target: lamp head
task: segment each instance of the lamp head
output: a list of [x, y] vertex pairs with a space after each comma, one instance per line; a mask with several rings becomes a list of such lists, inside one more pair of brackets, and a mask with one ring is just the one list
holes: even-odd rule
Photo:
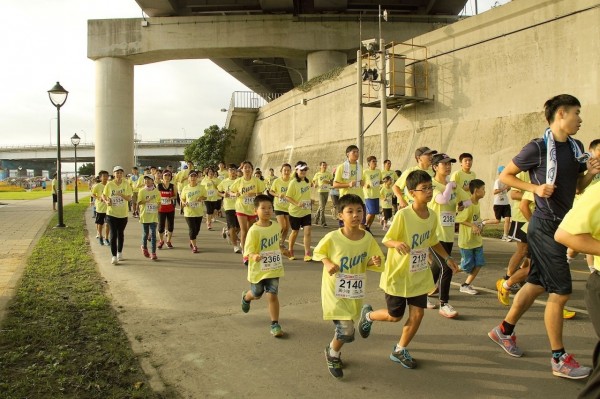
[[68, 91], [61, 86], [59, 82], [56, 82], [55, 86], [48, 91], [49, 96], [50, 100], [55, 107], [59, 108], [64, 105], [67, 99], [68, 95]]
[[71, 137], [71, 141], [72, 145], [76, 146], [80, 144], [80, 138], [76, 133]]

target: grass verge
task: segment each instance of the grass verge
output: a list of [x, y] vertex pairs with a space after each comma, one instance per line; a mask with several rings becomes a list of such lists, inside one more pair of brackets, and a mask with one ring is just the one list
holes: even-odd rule
[[49, 197], [52, 193], [50, 189], [46, 191], [41, 191], [19, 192], [0, 192], [0, 200], [32, 200], [44, 197]]
[[[59, 229], [49, 227], [38, 243], [28, 261], [18, 290], [0, 330], [0, 398], [169, 398], [177, 396], [171, 392], [159, 394], [152, 391], [105, 292], [104, 283], [97, 270], [86, 235], [84, 213], [89, 203], [66, 205], [64, 217], [67, 228]], [[48, 225], [56, 226], [56, 216]]]

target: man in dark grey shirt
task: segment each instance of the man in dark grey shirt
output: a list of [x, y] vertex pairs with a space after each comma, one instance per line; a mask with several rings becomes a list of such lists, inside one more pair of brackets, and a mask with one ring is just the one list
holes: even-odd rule
[[[600, 170], [600, 161], [594, 158], [588, 159], [582, 153], [583, 146], [581, 142], [572, 138], [581, 127], [580, 102], [573, 96], [564, 94], [553, 97], [544, 104], [545, 116], [549, 124], [543, 138], [531, 141], [513, 159], [500, 175], [500, 180], [508, 186], [535, 193], [536, 209], [529, 223], [528, 240], [531, 257], [531, 269], [526, 283], [514, 298], [514, 302], [502, 323], [489, 332], [488, 336], [510, 355], [516, 357], [522, 356], [523, 352], [516, 344], [515, 325], [539, 295], [546, 291], [549, 295], [544, 320], [552, 352], [551, 364], [553, 375], [573, 379], [586, 378], [592, 369], [580, 365], [565, 351], [563, 343], [563, 309], [572, 291], [570, 270], [566, 258], [566, 247], [554, 241], [554, 235], [562, 219], [572, 206], [576, 190], [583, 190]], [[531, 183], [524, 182], [515, 176], [522, 171], [529, 171]]]

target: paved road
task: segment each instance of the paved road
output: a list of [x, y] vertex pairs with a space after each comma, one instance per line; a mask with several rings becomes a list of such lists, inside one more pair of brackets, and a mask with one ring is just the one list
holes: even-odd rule
[[[518, 326], [519, 342], [527, 354], [522, 359], [511, 358], [487, 337], [487, 332], [503, 318], [507, 310], [499, 304], [493, 289], [513, 249], [513, 244], [486, 238], [484, 245], [487, 263], [474, 284], [482, 289], [481, 295], [473, 296], [459, 293], [456, 285], [452, 287], [451, 302], [461, 314], [453, 320], [443, 318], [434, 310], [428, 310], [418, 333], [410, 346], [413, 357], [419, 361], [419, 369], [407, 370], [389, 360], [388, 356], [400, 333], [402, 324], [376, 323], [367, 341], [358, 336], [355, 342], [344, 347], [343, 358], [347, 366], [343, 382], [333, 379], [327, 372], [323, 352], [333, 333], [332, 323], [322, 320], [320, 297], [321, 264], [285, 261], [286, 275], [280, 283], [281, 324], [287, 336], [282, 340], [270, 337], [266, 301], [253, 302], [249, 314], [243, 314], [240, 308], [240, 294], [248, 285], [240, 257], [221, 239], [220, 228], [210, 231], [203, 226], [198, 239], [200, 254], [192, 254], [187, 245], [187, 227], [183, 218], [177, 215], [173, 249], [159, 251], [157, 263], [142, 257], [140, 250], [141, 228], [137, 219], [130, 218], [126, 231], [125, 260], [118, 266], [111, 265], [109, 248], [99, 246], [91, 233], [91, 245], [121, 321], [155, 388], [160, 390], [166, 385], [172, 386], [186, 398], [247, 398], [260, 396], [300, 398], [306, 397], [393, 398], [408, 394], [411, 399], [440, 397], [455, 398], [533, 398], [556, 397], [558, 391], [562, 397], [574, 398], [585, 382], [560, 379], [551, 375], [549, 350], [543, 323], [543, 306], [535, 304]], [[585, 263], [578, 261], [573, 264], [574, 294], [569, 306], [580, 311], [576, 318], [565, 323], [566, 348], [585, 365], [591, 365], [591, 355], [596, 338], [584, 309], [582, 293], [587, 276]], [[367, 300], [375, 307], [384, 307], [384, 295], [378, 288], [378, 274], [372, 274], [367, 284]], [[328, 230], [318, 227], [313, 230], [313, 243], [317, 242]], [[95, 231], [90, 212], [86, 217], [89, 231]], [[375, 229], [376, 238], [381, 239], [382, 231]], [[457, 275], [453, 281], [462, 281], [465, 275]]]

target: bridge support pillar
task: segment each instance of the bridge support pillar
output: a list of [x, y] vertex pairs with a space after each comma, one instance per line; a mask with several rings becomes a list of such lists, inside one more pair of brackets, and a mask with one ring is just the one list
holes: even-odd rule
[[344, 52], [330, 51], [317, 51], [312, 53], [308, 54], [307, 61], [307, 76], [308, 80], [325, 73], [334, 68], [347, 65], [347, 56]]
[[134, 65], [125, 59], [112, 57], [106, 57], [95, 60], [96, 70], [96, 98], [95, 121], [95, 169], [97, 174], [99, 170], [106, 170], [112, 173], [113, 166], [120, 165], [128, 172], [133, 165], [134, 143]]

